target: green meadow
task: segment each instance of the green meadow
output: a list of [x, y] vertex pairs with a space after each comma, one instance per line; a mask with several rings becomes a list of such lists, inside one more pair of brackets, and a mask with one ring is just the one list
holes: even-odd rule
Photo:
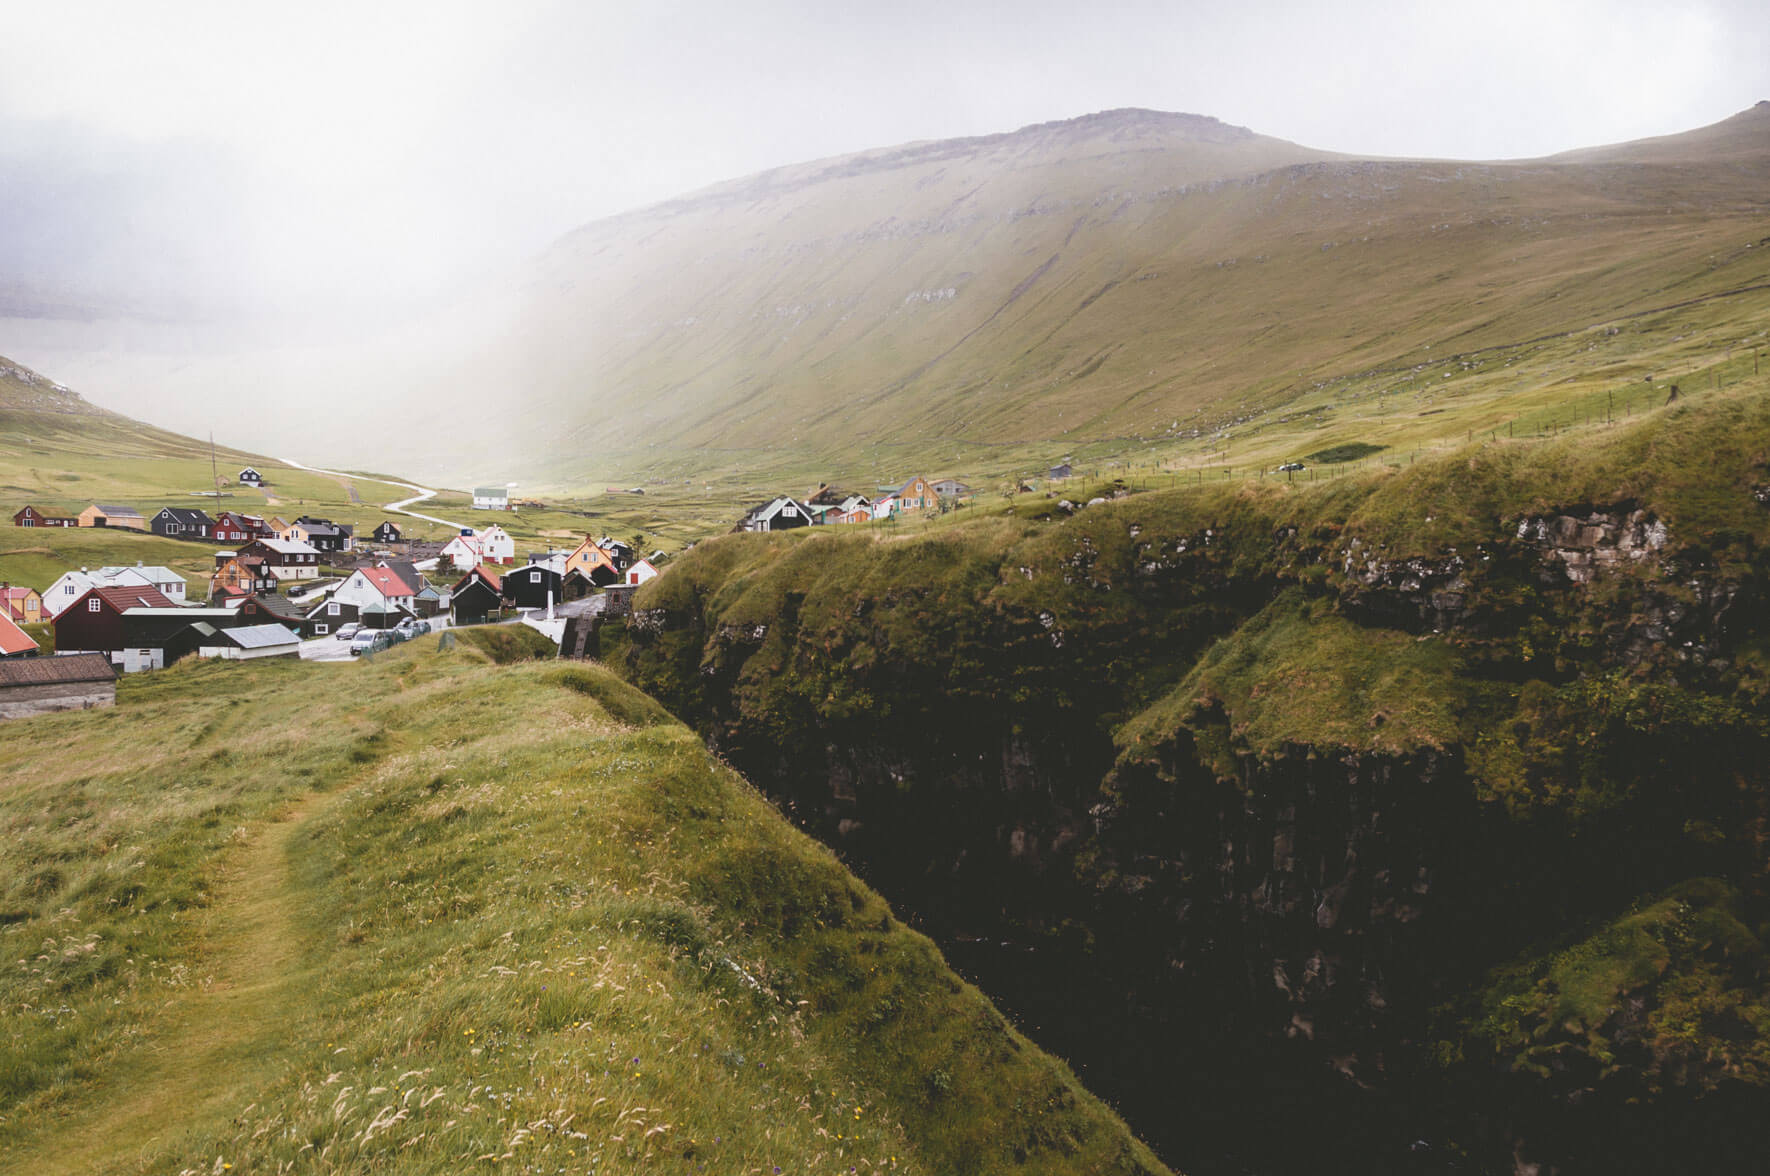
[[1063, 1065], [1036, 1049], [830, 853], [799, 833], [655, 703], [593, 664], [557, 662], [528, 630], [504, 626], [415, 642], [361, 664], [191, 663], [121, 682], [117, 708], [8, 723], [0, 753], [0, 1170], [37, 1173], [406, 1172], [492, 1171], [806, 1173], [1158, 1172], [1164, 1169]]

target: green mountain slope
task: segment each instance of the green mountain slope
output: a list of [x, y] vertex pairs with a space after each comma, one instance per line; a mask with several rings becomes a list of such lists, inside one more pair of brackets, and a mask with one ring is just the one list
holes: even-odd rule
[[[1537, 160], [1492, 163], [1363, 160], [1327, 155], [1194, 116], [1120, 110], [982, 139], [911, 145], [767, 173], [582, 228], [539, 262], [504, 335], [465, 369], [476, 387], [497, 375], [528, 424], [526, 450], [567, 478], [694, 449], [838, 455], [854, 465], [881, 446], [934, 456], [1051, 440], [1061, 445], [1185, 438], [1276, 412], [1335, 380], [1370, 385], [1449, 355], [1513, 346], [1770, 281], [1770, 103], [1682, 136]], [[1704, 323], [1714, 341], [1731, 343], [1763, 315], [1762, 298]], [[1661, 362], [1639, 339], [1600, 334], [1599, 357]], [[1519, 357], [1506, 376], [1516, 386], [1554, 366], [1545, 355]]]
[[599, 668], [550, 661], [492, 665], [522, 657], [525, 629], [463, 633], [452, 650], [426, 639], [364, 665], [193, 664], [123, 682], [117, 709], [8, 723], [0, 751], [0, 935], [8, 946], [0, 970], [0, 1170], [39, 1173], [346, 1171], [450, 1173], [512, 1164], [524, 1171], [911, 1172], [1156, 1172], [1164, 1170], [1063, 1067], [1031, 1045], [829, 853], [804, 837], [656, 705]]

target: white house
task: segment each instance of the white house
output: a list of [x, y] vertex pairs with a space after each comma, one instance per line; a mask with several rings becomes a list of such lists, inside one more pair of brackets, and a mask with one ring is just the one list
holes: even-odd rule
[[647, 559], [642, 558], [631, 565], [625, 573], [625, 583], [631, 586], [637, 586], [645, 583], [659, 575], [658, 569]]
[[440, 553], [440, 558], [449, 560], [457, 571], [468, 572], [481, 561], [479, 544], [476, 536], [471, 532], [465, 532], [452, 538]]
[[163, 566], [150, 566], [139, 563], [134, 566], [109, 566], [98, 569], [94, 576], [100, 585], [134, 586], [144, 581], [181, 605], [187, 600], [186, 582], [182, 576]]
[[509, 510], [509, 495], [507, 487], [476, 487], [473, 492], [473, 508], [477, 510]]
[[494, 524], [477, 532], [476, 537], [480, 545], [481, 557], [484, 562], [505, 565], [514, 563], [515, 547], [514, 540], [498, 525]]
[[95, 570], [83, 569], [64, 573], [43, 592], [43, 608], [51, 618], [58, 617], [68, 606], [81, 598], [93, 587], [154, 587], [178, 604], [186, 603], [186, 582], [181, 576], [164, 567], [134, 566], [108, 566]]
[[[65, 573], [44, 590], [42, 597], [44, 611], [52, 617], [57, 617], [69, 606], [81, 598], [98, 583], [86, 569]], [[147, 586], [144, 579], [138, 586]]]
[[331, 594], [331, 601], [356, 605], [360, 609], [389, 606], [411, 610], [414, 606], [415, 589], [391, 569], [383, 567], [356, 570]]

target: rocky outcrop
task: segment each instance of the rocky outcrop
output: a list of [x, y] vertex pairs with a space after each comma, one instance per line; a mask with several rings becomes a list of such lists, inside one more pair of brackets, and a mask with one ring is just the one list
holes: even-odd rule
[[[821, 535], [746, 565], [728, 552], [695, 553], [653, 587], [628, 638], [627, 672], [697, 724], [721, 752], [895, 900], [1036, 1037], [1068, 1058], [1179, 1168], [1202, 1172], [1594, 1170], [1579, 1164], [1602, 1140], [1610, 1171], [1674, 1164], [1672, 1116], [1703, 1118], [1731, 1099], [1766, 1109], [1769, 1084], [1739, 1064], [1684, 1065], [1674, 1042], [1645, 1087], [1639, 1028], [1706, 982], [1707, 949], [1675, 951], [1672, 978], [1652, 990], [1623, 984], [1616, 1000], [1645, 1002], [1576, 1032], [1553, 1020], [1558, 999], [1531, 988], [1536, 1031], [1507, 1037], [1483, 993], [1514, 991], [1493, 977], [1553, 956], [1572, 929], [1601, 925], [1696, 876], [1720, 875], [1738, 894], [1726, 952], [1749, 952], [1769, 908], [1765, 697], [1753, 651], [1763, 634], [1754, 535], [1705, 547], [1673, 532], [1644, 500], [1525, 513], [1427, 545], [1383, 524], [1282, 515], [1246, 502], [1172, 510], [1137, 498], [1095, 505], [986, 557], [942, 539], [879, 544]], [[1691, 1006], [1755, 1000], [1766, 975], [1745, 966]], [[1561, 1081], [1556, 1057], [1581, 1072], [1609, 1056], [1602, 1080]], [[1714, 1032], [1760, 1034], [1750, 1017], [1715, 1014]], [[1703, 1056], [1757, 1057], [1757, 1038]], [[1585, 950], [1602, 961], [1620, 940], [1597, 934]], [[1267, 1131], [1279, 1102], [1287, 1131]]]

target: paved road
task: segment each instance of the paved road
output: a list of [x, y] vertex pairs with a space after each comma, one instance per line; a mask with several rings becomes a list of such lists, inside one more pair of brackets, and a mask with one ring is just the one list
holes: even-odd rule
[[[435, 496], [436, 491], [396, 480], [376, 479], [414, 491], [414, 496], [396, 502], [384, 504], [384, 508], [390, 511], [441, 524], [459, 530], [468, 529], [466, 524], [406, 509], [410, 504], [424, 501]], [[350, 485], [353, 498], [356, 494], [354, 487], [354, 475], [307, 465], [291, 459], [283, 458], [278, 460], [291, 467], [343, 479]]]
[[[300, 647], [300, 655], [303, 660], [333, 662], [354, 660], [350, 652], [351, 641], [340, 640], [330, 634], [303, 641]], [[433, 633], [449, 627], [449, 619], [445, 614], [427, 619]]]

